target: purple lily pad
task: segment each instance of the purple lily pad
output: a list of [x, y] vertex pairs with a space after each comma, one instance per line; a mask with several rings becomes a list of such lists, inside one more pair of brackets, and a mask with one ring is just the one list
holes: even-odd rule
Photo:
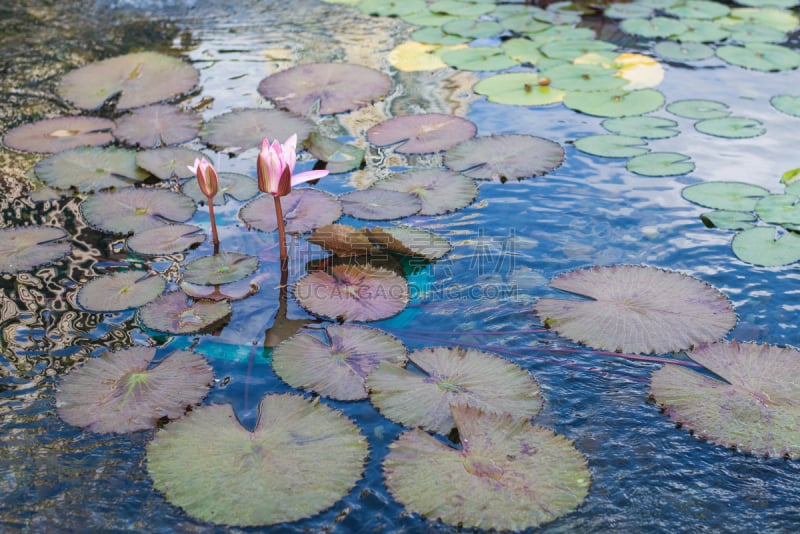
[[375, 183], [371, 188], [399, 191], [413, 194], [419, 198], [422, 203], [422, 207], [419, 212], [420, 215], [440, 215], [463, 208], [472, 203], [478, 194], [478, 190], [475, 180], [462, 174], [444, 169], [425, 169], [410, 171], [392, 175]]
[[365, 230], [371, 242], [376, 245], [398, 254], [422, 258], [428, 261], [434, 261], [446, 255], [451, 249], [449, 242], [441, 236], [429, 231], [409, 226], [393, 226], [395, 227], [371, 228]]
[[117, 234], [128, 234], [141, 232], [173, 222], [182, 222], [191, 218], [196, 208], [195, 203], [184, 195], [163, 189], [129, 188], [117, 191], [96, 194], [83, 201], [80, 207], [81, 213], [89, 225], [102, 231]]
[[161, 418], [176, 419], [184, 415], [187, 406], [200, 403], [207, 394], [213, 378], [213, 370], [202, 356], [192, 352], [179, 350], [172, 353], [151, 369], [149, 367], [156, 353], [156, 349], [151, 347], [129, 347], [88, 361], [65, 376], [56, 395], [56, 406], [59, 416], [67, 423], [101, 433], [126, 433], [155, 427]]
[[136, 157], [136, 161], [137, 165], [162, 180], [175, 179], [186, 179], [196, 176], [188, 167], [194, 165], [195, 159], [209, 159], [204, 153], [199, 151], [181, 147], [174, 147], [172, 148], [161, 148], [148, 150], [137, 152]]
[[3, 144], [12, 149], [25, 152], [46, 153], [53, 153], [81, 146], [101, 146], [109, 144], [114, 140], [110, 132], [115, 123], [107, 119], [96, 117], [75, 116], [73, 117], [60, 117], [23, 124], [8, 131], [3, 138]]
[[217, 301], [226, 300], [232, 301], [244, 299], [258, 292], [260, 286], [252, 279], [247, 280], [242, 280], [223, 285], [205, 285], [188, 283], [184, 281], [180, 284], [180, 288], [189, 296], [195, 299], [200, 299]]
[[185, 265], [183, 276], [184, 281], [192, 284], [209, 285], [216, 285], [234, 282], [241, 280], [253, 273], [258, 267], [259, 261], [257, 257], [235, 252], [223, 252], [209, 256], [203, 256]]
[[531, 424], [527, 419], [489, 413], [471, 405], [452, 406], [452, 416], [458, 431], [461, 448], [453, 447], [418, 429], [405, 432], [392, 444], [383, 465], [386, 484], [393, 497], [410, 512], [460, 528], [493, 531], [526, 531], [569, 513], [579, 506], [588, 494], [591, 478], [586, 459], [575, 447], [573, 442], [549, 429]]
[[395, 148], [396, 152], [404, 154], [418, 154], [438, 152], [445, 150], [458, 143], [473, 137], [477, 131], [476, 125], [470, 121], [456, 116], [436, 113], [429, 113], [391, 118], [371, 127], [367, 132], [367, 140], [375, 146], [385, 146], [400, 143]]
[[352, 217], [370, 220], [390, 220], [409, 216], [418, 213], [422, 206], [419, 197], [411, 193], [382, 189], [374, 189], [370, 189], [353, 191], [340, 195], [339, 199], [342, 205], [344, 213]]
[[563, 162], [564, 150], [558, 143], [539, 137], [515, 134], [480, 137], [463, 142], [450, 148], [445, 155], [445, 165], [450, 168], [473, 178], [502, 181], [540, 176], [551, 172]]
[[387, 96], [392, 87], [391, 79], [388, 75], [361, 65], [334, 63], [318, 63], [297, 66], [271, 75], [261, 81], [258, 88], [260, 94], [274, 101], [278, 106], [304, 116], [308, 114], [314, 106], [319, 105], [319, 114], [331, 114], [354, 110]]
[[78, 291], [77, 298], [78, 303], [86, 310], [97, 312], [110, 312], [121, 311], [140, 307], [157, 298], [166, 288], [166, 282], [161, 276], [150, 276], [147, 271], [132, 270], [117, 272], [91, 280]]
[[358, 325], [332, 325], [325, 328], [327, 342], [309, 333], [299, 333], [275, 347], [272, 357], [274, 372], [292, 387], [313, 391], [322, 396], [345, 401], [365, 399], [368, 395], [364, 379], [383, 362], [401, 367], [406, 361], [406, 349], [397, 338], [379, 330]]
[[[214, 205], [224, 205], [228, 197], [241, 201], [248, 200], [258, 194], [259, 190], [256, 180], [249, 176], [244, 174], [229, 172], [218, 172], [218, 183], [219, 189], [217, 194], [213, 198]], [[191, 179], [181, 186], [181, 192], [199, 203], [207, 203], [208, 199], [200, 189], [196, 179], [192, 180]]]
[[308, 237], [307, 241], [317, 245], [327, 250], [340, 257], [370, 254], [377, 251], [364, 230], [341, 224], [331, 224], [316, 229], [313, 234]]
[[81, 194], [109, 188], [127, 188], [139, 183], [150, 175], [136, 166], [136, 152], [129, 150], [116, 148], [78, 147], [54, 154], [43, 159], [36, 164], [34, 170], [37, 177], [48, 186], [62, 190], [75, 189]]
[[312, 122], [298, 115], [277, 109], [238, 109], [217, 116], [208, 121], [202, 128], [200, 132], [200, 139], [205, 143], [220, 150], [229, 150], [235, 152], [241, 152], [248, 149], [260, 147], [263, 139], [267, 138], [271, 140], [276, 139], [282, 142], [289, 138], [292, 134], [297, 134], [298, 145], [302, 143], [316, 127]]
[[406, 426], [423, 428], [447, 436], [455, 424], [451, 414], [451, 406], [467, 404], [495, 414], [507, 413], [515, 417], [531, 418], [541, 410], [542, 402], [538, 384], [532, 375], [517, 365], [495, 354], [478, 350], [453, 347], [431, 347], [413, 351], [407, 358], [423, 373], [392, 365], [382, 364], [369, 375], [366, 382], [371, 401], [385, 417]]
[[652, 374], [651, 395], [671, 419], [694, 434], [715, 444], [766, 457], [785, 457], [795, 460], [800, 459], [800, 409], [796, 400], [800, 397], [800, 350], [764, 344], [734, 342], [710, 343], [699, 347], [687, 355], [723, 380], [676, 365], [667, 365]]
[[174, 334], [200, 333], [211, 329], [220, 324], [231, 315], [232, 311], [230, 303], [226, 301], [214, 301], [196, 300], [190, 303], [186, 294], [176, 289], [163, 295], [139, 309], [138, 314], [140, 320], [146, 327], [156, 330]]
[[347, 265], [336, 265], [331, 268], [331, 272], [315, 271], [304, 276], [295, 283], [294, 296], [305, 309], [320, 316], [348, 321], [373, 321], [394, 316], [406, 307], [409, 297], [408, 283], [404, 278], [386, 269], [371, 266]]
[[154, 105], [138, 109], [117, 119], [117, 125], [113, 132], [114, 136], [130, 145], [136, 145], [146, 148], [154, 148], [182, 143], [197, 137], [203, 119], [196, 113], [183, 111], [176, 107], [165, 105]]
[[185, 224], [167, 224], [136, 233], [125, 242], [129, 250], [138, 254], [149, 255], [167, 255], [179, 253], [198, 246], [205, 241], [206, 236], [201, 227]]
[[195, 87], [199, 78], [199, 72], [193, 67], [180, 59], [153, 52], [141, 52], [111, 58], [84, 66], [68, 73], [62, 78], [57, 90], [60, 96], [80, 108], [90, 110], [99, 108], [111, 97], [120, 94], [115, 107], [119, 111], [160, 102], [187, 92]]
[[736, 324], [736, 316], [727, 297], [713, 287], [695, 278], [676, 272], [642, 266], [617, 265], [576, 270], [560, 275], [551, 281], [552, 287], [590, 298], [586, 300], [542, 298], [536, 304], [535, 311], [545, 325], [563, 336], [596, 349], [634, 353], [664, 353], [687, 349], [697, 344], [721, 339]]
[[[342, 208], [338, 198], [329, 193], [311, 188], [294, 189], [280, 200], [284, 216], [286, 233], [301, 234], [332, 223], [342, 215]], [[273, 198], [271, 195], [263, 195], [248, 203], [240, 212], [240, 217], [248, 226], [264, 232], [272, 232], [278, 229]]]
[[71, 245], [62, 239], [69, 237], [67, 233], [62, 229], [49, 226], [29, 226], [0, 229], [0, 273], [13, 273], [32, 270], [37, 267], [57, 260], [69, 254], [71, 250]]

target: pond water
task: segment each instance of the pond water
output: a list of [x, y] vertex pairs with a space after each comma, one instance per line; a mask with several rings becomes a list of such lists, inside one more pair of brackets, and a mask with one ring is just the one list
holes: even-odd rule
[[[386, 57], [414, 28], [400, 19], [365, 16], [352, 6], [311, 1], [97, 0], [91, 17], [83, 2], [16, 1], [0, 7], [3, 79], [0, 83], [0, 131], [42, 117], [69, 113], [55, 95], [55, 83], [66, 71], [93, 60], [143, 49], [180, 51], [201, 71], [200, 89], [184, 101], [209, 119], [237, 107], [272, 107], [256, 91], [261, 78], [296, 63], [345, 62], [362, 64], [392, 74], [393, 90], [383, 101], [354, 112], [318, 119], [321, 132], [348, 141], [363, 139], [364, 131], [384, 118], [422, 112], [448, 113], [471, 119], [481, 135], [518, 132], [551, 139], [566, 148], [565, 163], [544, 177], [504, 183], [483, 182], [475, 204], [444, 216], [407, 218], [403, 222], [438, 232], [452, 242], [451, 254], [412, 276], [414, 300], [399, 316], [369, 324], [398, 336], [408, 348], [455, 344], [495, 351], [534, 374], [546, 402], [534, 421], [570, 438], [587, 459], [593, 480], [588, 497], [576, 511], [539, 528], [543, 532], [791, 532], [800, 521], [800, 463], [779, 458], [763, 459], [710, 444], [677, 427], [648, 398], [650, 375], [661, 363], [637, 361], [593, 351], [544, 330], [532, 308], [537, 298], [559, 296], [547, 283], [555, 275], [592, 265], [645, 264], [684, 272], [717, 287], [731, 299], [739, 320], [728, 339], [795, 346], [800, 342], [797, 317], [798, 274], [795, 266], [759, 267], [738, 260], [731, 250], [731, 231], [705, 228], [699, 216], [708, 210], [684, 200], [680, 191], [689, 184], [719, 180], [745, 181], [779, 192], [781, 174], [800, 165], [796, 151], [798, 118], [777, 112], [768, 102], [773, 95], [796, 92], [798, 71], [766, 73], [734, 67], [713, 59], [689, 65], [663, 62], [664, 79], [657, 87], [669, 102], [690, 98], [714, 99], [765, 125], [766, 134], [752, 139], [725, 139], [702, 134], [692, 127], [693, 121], [656, 111], [679, 122], [679, 136], [650, 142], [654, 149], [688, 154], [697, 166], [691, 174], [647, 178], [627, 171], [624, 159], [600, 158], [576, 150], [574, 140], [604, 131], [599, 118], [574, 112], [559, 104], [535, 108], [495, 104], [470, 90], [481, 74], [450, 69], [404, 73], [391, 67]], [[278, 292], [267, 287], [255, 297], [233, 304], [234, 320], [217, 335], [173, 336], [142, 329], [133, 312], [91, 315], [75, 304], [75, 290], [97, 270], [128, 260], [120, 240], [87, 227], [78, 214], [76, 197], [37, 203], [30, 201], [29, 170], [38, 157], [4, 150], [0, 148], [3, 227], [28, 222], [65, 227], [74, 238], [70, 261], [0, 279], [4, 294], [0, 316], [0, 527], [6, 531], [63, 532], [69, 531], [226, 532], [235, 530], [194, 520], [157, 493], [146, 471], [145, 447], [156, 431], [119, 435], [96, 434], [67, 425], [56, 416], [54, 396], [60, 375], [84, 358], [137, 343], [174, 349], [192, 346], [210, 359], [217, 381], [204, 403], [230, 403], [246, 428], [256, 423], [258, 402], [268, 392], [295, 392], [273, 373], [263, 338], [278, 309]], [[326, 402], [358, 423], [371, 447], [365, 475], [345, 498], [311, 519], [251, 531], [410, 532], [458, 530], [404, 511], [385, 487], [380, 464], [403, 427], [382, 417], [368, 402]], [[370, 147], [365, 170], [326, 177], [315, 186], [336, 194], [365, 186], [397, 168], [440, 165], [441, 155], [406, 156]], [[264, 274], [277, 269], [276, 236], [245, 231], [237, 215], [242, 203], [230, 202], [217, 211], [223, 247], [260, 256]], [[255, 149], [231, 158], [222, 153], [211, 156], [218, 167], [255, 176]], [[652, 43], [604, 29], [624, 47], [647, 53]], [[325, 255], [315, 247], [290, 267], [292, 279], [301, 276], [307, 259]], [[314, 320], [290, 298], [288, 318]], [[176, 261], [209, 254], [209, 242]], [[207, 210], [199, 209], [193, 222], [208, 225]], [[178, 267], [164, 261], [165, 275], [174, 277]], [[299, 165], [309, 169], [313, 158], [303, 153]], [[196, 140], [187, 147], [208, 150]]]

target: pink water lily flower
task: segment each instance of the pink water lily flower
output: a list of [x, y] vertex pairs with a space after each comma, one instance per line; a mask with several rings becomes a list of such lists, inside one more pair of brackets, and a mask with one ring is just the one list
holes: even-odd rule
[[208, 160], [200, 158], [196, 158], [193, 166], [188, 166], [188, 169], [196, 175], [201, 192], [209, 199], [217, 194], [219, 188], [218, 181], [218, 176], [213, 166]]
[[328, 174], [327, 170], [310, 171], [294, 174], [294, 169], [296, 161], [296, 153], [297, 135], [293, 134], [281, 145], [276, 139], [270, 144], [267, 138], [263, 139], [262, 146], [257, 159], [257, 167], [258, 187], [263, 192], [271, 194], [275, 197], [286, 196], [291, 190], [292, 186], [312, 180], [318, 179]]

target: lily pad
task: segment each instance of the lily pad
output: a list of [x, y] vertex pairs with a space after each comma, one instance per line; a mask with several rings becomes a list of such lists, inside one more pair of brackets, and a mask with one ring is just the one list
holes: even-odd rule
[[732, 230], [742, 230], [748, 228], [753, 227], [757, 221], [757, 217], [750, 213], [738, 211], [715, 210], [701, 215], [701, 219], [705, 226], [711, 228], [716, 228]]
[[551, 172], [563, 162], [565, 150], [557, 143], [546, 138], [517, 134], [478, 137], [461, 143], [450, 148], [445, 155], [445, 166], [473, 178], [502, 181], [540, 176]]
[[714, 43], [724, 41], [729, 35], [729, 31], [715, 21], [708, 20], [688, 19], [681, 20], [687, 27], [686, 31], [676, 36], [675, 39], [684, 43], [694, 42], [695, 43]]
[[410, 37], [416, 42], [430, 46], [434, 46], [438, 48], [443, 47], [457, 47], [462, 48], [470, 40], [468, 38], [448, 33], [441, 28], [437, 27], [424, 27], [411, 32]]
[[119, 95], [116, 105], [118, 111], [134, 108], [163, 101], [187, 92], [195, 87], [199, 78], [199, 73], [195, 68], [180, 59], [153, 52], [141, 52], [111, 58], [84, 66], [68, 73], [62, 78], [57, 90], [59, 95], [79, 108], [91, 110], [99, 108], [110, 98]]
[[647, 38], [666, 38], [676, 36], [683, 33], [687, 30], [687, 26], [677, 19], [663, 16], [656, 16], [649, 18], [629, 18], [622, 21], [619, 25], [620, 29], [629, 34]]
[[389, 53], [387, 58], [390, 65], [400, 71], [406, 72], [438, 70], [447, 66], [436, 53], [441, 47], [438, 45], [427, 44], [414, 41], [408, 41], [398, 45]]
[[587, 300], [540, 298], [535, 307], [535, 311], [545, 325], [563, 336], [596, 349], [634, 353], [663, 353], [687, 349], [700, 343], [718, 341], [736, 324], [736, 316], [727, 297], [713, 287], [695, 278], [676, 272], [642, 266], [617, 265], [576, 270], [558, 276], [551, 281], [552, 287], [592, 299]]
[[779, 43], [786, 40], [787, 36], [785, 32], [765, 25], [753, 23], [740, 22], [725, 27], [729, 33], [728, 40], [745, 43], [750, 42], [768, 42]]
[[410, 193], [385, 189], [369, 188], [371, 189], [353, 191], [340, 195], [339, 199], [345, 214], [350, 216], [367, 220], [390, 220], [409, 216], [418, 213], [422, 207], [422, 203], [418, 196]]
[[[467, 18], [458, 18], [444, 24], [442, 28], [445, 32], [472, 39], [477, 39], [491, 37], [503, 32], [504, 27], [497, 22], [488, 20], [478, 20]], [[458, 16], [464, 17], [463, 13]]]
[[249, 279], [222, 285], [214, 285], [210, 286], [206, 285], [192, 284], [185, 282], [180, 282], [180, 289], [189, 296], [195, 299], [201, 299], [217, 301], [221, 301], [225, 300], [229, 301], [240, 300], [253, 295], [260, 289], [258, 284], [253, 279]]
[[717, 56], [730, 64], [750, 69], [765, 71], [778, 71], [795, 69], [800, 66], [800, 53], [790, 48], [780, 45], [768, 43], [750, 42], [743, 46], [731, 45], [720, 46], [716, 50]]
[[34, 171], [37, 177], [48, 186], [62, 190], [75, 189], [81, 194], [109, 188], [124, 188], [132, 186], [147, 178], [148, 174], [137, 167], [135, 160], [136, 152], [129, 150], [116, 148], [79, 147], [54, 154], [39, 161], [35, 166]]
[[770, 98], [770, 104], [777, 110], [792, 116], [800, 117], [800, 96], [790, 95], [777, 95]]
[[454, 0], [440, 0], [432, 3], [427, 7], [432, 11], [436, 12], [454, 15], [461, 17], [477, 17], [492, 12], [495, 7], [493, 2], [477, 2], [477, 3]]
[[176, 107], [165, 105], [155, 105], [137, 109], [117, 119], [117, 125], [113, 132], [116, 137], [128, 144], [140, 146], [146, 148], [154, 148], [182, 143], [197, 137], [203, 119], [197, 113], [182, 111]]
[[294, 285], [294, 296], [305, 309], [314, 314], [333, 319], [347, 321], [374, 321], [394, 316], [405, 308], [409, 299], [409, 288], [405, 279], [386, 269], [370, 266], [348, 265], [334, 265], [329, 272], [314, 271], [299, 279]]
[[355, 256], [370, 254], [377, 251], [377, 250], [362, 229], [357, 229], [349, 225], [337, 224], [331, 224], [316, 229], [307, 239], [308, 242], [315, 244], [327, 250], [340, 257]]
[[60, 117], [22, 124], [8, 131], [3, 138], [3, 145], [18, 151], [41, 153], [54, 153], [80, 146], [103, 146], [111, 143], [114, 139], [110, 131], [114, 126], [114, 122], [104, 118], [81, 116]]
[[61, 241], [69, 236], [64, 230], [56, 227], [31, 225], [24, 227], [16, 227], [0, 229], [0, 273], [14, 273], [31, 270], [37, 267], [57, 260], [69, 254], [71, 250], [70, 242]]
[[768, 267], [790, 265], [800, 260], [800, 236], [791, 232], [778, 232], [775, 227], [757, 227], [744, 230], [735, 235], [732, 242], [732, 249], [735, 255], [742, 261], [756, 265]]
[[264, 397], [259, 405], [257, 422], [252, 432], [242, 426], [230, 405], [210, 405], [196, 409], [187, 417], [160, 429], [147, 448], [147, 467], [155, 488], [163, 493], [169, 502], [183, 509], [188, 515], [206, 522], [246, 527], [269, 525], [298, 520], [321, 512], [346, 495], [361, 477], [368, 452], [367, 441], [356, 426], [341, 413], [321, 403], [296, 395], [271, 394]]
[[210, 285], [226, 284], [244, 279], [255, 271], [258, 267], [259, 261], [257, 257], [237, 252], [223, 252], [210, 256], [201, 257], [186, 264], [183, 273], [183, 280], [191, 284]]
[[697, 120], [727, 117], [730, 113], [728, 106], [724, 103], [716, 101], [703, 99], [686, 99], [672, 102], [666, 106], [667, 111], [677, 116]]
[[742, 182], [719, 181], [695, 184], [687, 187], [682, 190], [683, 197], [690, 201], [703, 206], [717, 209], [735, 211], [754, 211], [756, 204], [761, 198], [770, 194], [769, 190], [762, 187]]
[[401, 367], [405, 362], [407, 354], [405, 347], [397, 338], [379, 330], [362, 326], [346, 325], [331, 325], [325, 328], [326, 341], [308, 333], [299, 333], [275, 347], [272, 356], [273, 368], [276, 374], [292, 387], [312, 391], [324, 397], [345, 401], [366, 399], [368, 395], [365, 383], [365, 378], [383, 362]]
[[605, 157], [627, 158], [646, 153], [650, 150], [646, 146], [646, 141], [637, 137], [607, 134], [584, 137], [576, 140], [574, 144], [577, 149], [583, 152], [598, 156]]
[[571, 441], [543, 427], [532, 425], [527, 419], [486, 413], [476, 407], [459, 405], [451, 408], [462, 447], [457, 448], [441, 441], [418, 429], [405, 432], [390, 446], [390, 451], [383, 463], [386, 484], [393, 497], [410, 511], [432, 520], [439, 520], [457, 528], [499, 531], [521, 531], [531, 529], [569, 513], [578, 507], [588, 494], [591, 476], [586, 460]]
[[800, 224], [800, 205], [796, 204], [797, 196], [792, 194], [769, 194], [759, 199], [755, 206], [755, 211], [762, 220], [769, 223], [787, 225], [796, 225]]
[[647, 18], [652, 15], [654, 8], [648, 5], [633, 3], [612, 3], [603, 9], [603, 15], [609, 18], [621, 19], [636, 18]]
[[532, 375], [517, 365], [495, 354], [474, 349], [443, 347], [429, 347], [414, 351], [408, 356], [409, 362], [415, 366], [414, 370], [386, 364], [381, 365], [367, 377], [367, 386], [370, 392], [370, 400], [385, 417], [406, 426], [417, 427], [444, 435], [448, 435], [455, 424], [450, 407], [466, 404], [492, 414], [509, 414], [516, 418], [531, 418], [541, 410], [542, 402], [538, 384]]
[[501, 43], [501, 47], [507, 55], [519, 63], [527, 63], [535, 65], [542, 59], [542, 54], [539, 49], [540, 45], [526, 38], [511, 38]]
[[195, 173], [191, 171], [188, 167], [193, 166], [195, 159], [209, 159], [205, 154], [199, 151], [181, 147], [173, 147], [171, 148], [163, 148], [141, 151], [136, 153], [136, 161], [137, 165], [162, 180], [175, 179], [179, 180], [194, 177]]
[[138, 312], [139, 320], [148, 328], [173, 334], [180, 334], [199, 333], [211, 330], [229, 317], [233, 311], [228, 301], [214, 301], [196, 300], [190, 303], [187, 295], [179, 290], [175, 290], [164, 294], [142, 307]]
[[695, 168], [695, 164], [691, 161], [690, 157], [684, 154], [671, 152], [651, 152], [643, 155], [636, 156], [630, 159], [626, 165], [628, 170], [637, 174], [656, 177], [681, 175], [691, 173]]
[[563, 101], [564, 105], [573, 110], [592, 115], [604, 117], [620, 117], [646, 114], [659, 108], [664, 104], [664, 95], [655, 89], [619, 90], [596, 91], [588, 93], [578, 92], [567, 93]]
[[425, 11], [427, 7], [425, 0], [405, 0], [401, 1], [395, 0], [371, 0], [369, 1], [360, 1], [357, 6], [361, 11], [369, 15], [376, 16], [393, 17], [404, 16], [419, 12]]
[[56, 394], [56, 406], [59, 416], [69, 424], [100, 433], [125, 433], [154, 428], [161, 418], [176, 419], [182, 417], [187, 407], [200, 403], [207, 394], [213, 378], [213, 370], [202, 356], [190, 351], [176, 350], [150, 369], [150, 365], [156, 353], [156, 349], [152, 347], [134, 346], [88, 360], [81, 366], [69, 372], [63, 379]]
[[[342, 209], [341, 204], [336, 196], [326, 192], [310, 188], [293, 189], [288, 195], [280, 198], [282, 209], [284, 216], [286, 232], [297, 234], [305, 233], [334, 222], [342, 215]], [[248, 226], [264, 232], [272, 232], [277, 230], [277, 220], [275, 215], [274, 198], [270, 195], [262, 195], [253, 200], [243, 207], [239, 214], [241, 218]]]
[[726, 16], [730, 11], [729, 7], [719, 2], [706, 0], [686, 0], [678, 4], [667, 8], [666, 7], [665, 12], [682, 19], [714, 19]]
[[275, 102], [278, 106], [304, 116], [308, 114], [312, 108], [318, 106], [319, 114], [330, 114], [354, 110], [381, 99], [388, 94], [392, 86], [391, 79], [386, 74], [361, 65], [338, 63], [317, 63], [296, 66], [269, 76], [261, 81], [258, 88], [259, 93]]
[[423, 169], [394, 174], [373, 184], [372, 188], [399, 191], [413, 194], [418, 197], [422, 204], [419, 215], [439, 215], [463, 208], [472, 203], [477, 196], [478, 190], [475, 180], [459, 173], [444, 169]]
[[423, 154], [443, 151], [460, 142], [472, 138], [477, 130], [476, 125], [470, 121], [456, 116], [436, 113], [429, 113], [390, 118], [370, 128], [367, 132], [367, 140], [374, 145], [382, 147], [399, 143], [394, 149], [397, 153], [408, 154]]
[[695, 123], [695, 128], [699, 131], [706, 134], [726, 138], [750, 138], [759, 136], [764, 134], [766, 130], [761, 122], [757, 120], [743, 117], [728, 116], [728, 117], [717, 118], [701, 120]]
[[452, 67], [462, 70], [473, 71], [498, 71], [507, 69], [518, 64], [515, 60], [507, 56], [502, 49], [498, 47], [478, 46], [471, 46], [466, 48], [452, 49], [439, 52], [439, 55], [445, 63]]
[[409, 226], [395, 226], [397, 227], [370, 228], [365, 230], [371, 242], [376, 245], [398, 254], [422, 258], [428, 261], [434, 261], [446, 255], [451, 249], [449, 242], [439, 235], [429, 231]]
[[485, 78], [474, 85], [473, 90], [479, 94], [486, 95], [489, 101], [502, 104], [526, 106], [542, 106], [557, 103], [563, 100], [566, 92], [549, 86], [549, 81], [538, 73], [530, 72], [512, 72], [499, 74]]
[[[257, 195], [259, 191], [257, 181], [250, 176], [238, 173], [228, 172], [218, 172], [218, 193], [213, 198], [214, 205], [220, 205], [225, 203], [229, 196], [239, 201], [243, 201], [248, 200]], [[208, 199], [200, 189], [197, 180], [191, 179], [182, 185], [181, 192], [191, 198], [198, 203], [207, 203]]]
[[128, 234], [141, 232], [173, 222], [183, 222], [191, 218], [196, 208], [194, 201], [187, 196], [164, 189], [127, 188], [117, 191], [97, 194], [85, 199], [80, 206], [82, 216], [91, 226], [102, 231], [117, 234]]
[[556, 40], [543, 44], [540, 48], [541, 52], [550, 58], [568, 61], [572, 61], [579, 57], [589, 53], [600, 53], [612, 51], [616, 48], [615, 44], [599, 40], [589, 39], [584, 40]]
[[549, 68], [542, 72], [541, 76], [549, 78], [551, 87], [568, 91], [593, 91], [618, 89], [629, 83], [624, 79], [615, 75], [615, 71], [598, 65], [568, 63]]
[[221, 150], [230, 149], [237, 153], [260, 146], [264, 138], [283, 140], [287, 139], [293, 134], [297, 134], [298, 143], [302, 143], [316, 127], [312, 122], [298, 115], [281, 110], [273, 109], [238, 109], [217, 116], [208, 121], [202, 128], [199, 135], [201, 140], [205, 143]]
[[606, 119], [600, 123], [606, 130], [619, 135], [637, 137], [645, 139], [664, 139], [676, 136], [680, 133], [676, 128], [679, 124], [672, 120], [660, 117], [640, 116], [635, 116], [631, 117], [623, 117]]
[[166, 288], [166, 282], [161, 276], [150, 276], [147, 271], [131, 270], [117, 272], [91, 280], [78, 291], [77, 298], [78, 303], [86, 310], [97, 312], [110, 312], [121, 311], [140, 307], [157, 298]]
[[800, 435], [798, 406], [796, 400], [800, 394], [800, 368], [800, 351], [768, 344], [742, 343], [735, 342], [717, 343], [698, 347], [687, 355], [713, 373], [715, 377], [676, 365], [667, 365], [652, 374], [651, 395], [671, 419], [697, 436], [719, 445], [762, 457], [784, 457], [794, 460], [800, 459]]
[[742, 22], [746, 23], [759, 24], [784, 32], [790, 32], [796, 29], [798, 25], [798, 16], [790, 11], [782, 9], [776, 9], [768, 7], [771, 2], [767, 0], [763, 2], [760, 2], [758, 7], [750, 8], [735, 8], [730, 11], [729, 16], [722, 20], [726, 23], [736, 24]]
[[338, 140], [323, 136], [316, 132], [312, 132], [309, 137], [307, 149], [313, 156], [322, 161], [326, 162], [325, 169], [332, 173], [346, 173], [360, 168], [364, 163], [365, 150], [351, 144], [339, 142]]
[[126, 241], [126, 245], [133, 253], [156, 256], [176, 254], [198, 246], [205, 241], [206, 235], [199, 226], [186, 224], [168, 224], [159, 226], [141, 232], [137, 232]]
[[715, 53], [713, 48], [705, 44], [694, 42], [685, 42], [663, 41], [655, 45], [654, 50], [657, 55], [664, 59], [672, 61], [699, 61], [711, 58]]

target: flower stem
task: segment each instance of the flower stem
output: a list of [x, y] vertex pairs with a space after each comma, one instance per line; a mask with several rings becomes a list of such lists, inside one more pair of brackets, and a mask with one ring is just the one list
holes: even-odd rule
[[280, 257], [282, 264], [288, 260], [288, 256], [286, 246], [284, 222], [281, 204], [279, 196], [274, 196], [275, 209], [277, 224], [279, 235]]
[[214, 247], [214, 255], [218, 254], [219, 250], [219, 239], [216, 225], [214, 209], [213, 197], [208, 197], [209, 214], [210, 218], [212, 233], [212, 239]]

